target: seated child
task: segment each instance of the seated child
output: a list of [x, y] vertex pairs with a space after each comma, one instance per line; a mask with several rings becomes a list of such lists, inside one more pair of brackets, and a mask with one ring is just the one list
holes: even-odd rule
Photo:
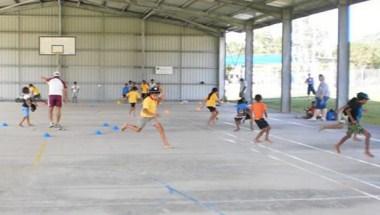
[[305, 113], [306, 115], [302, 118], [306, 119], [309, 119], [313, 117], [314, 116], [315, 108], [316, 108], [315, 101], [312, 101], [310, 105], [306, 110], [305, 108]]

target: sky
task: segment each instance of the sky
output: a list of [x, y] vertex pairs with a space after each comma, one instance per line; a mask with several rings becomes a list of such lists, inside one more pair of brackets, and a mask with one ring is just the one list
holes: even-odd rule
[[[350, 41], [359, 41], [367, 35], [375, 34], [380, 32], [380, 26], [377, 22], [380, 18], [380, 0], [372, 0], [364, 2], [355, 4], [350, 7]], [[337, 43], [337, 32], [338, 14], [337, 9], [321, 13], [310, 16], [310, 21], [315, 25], [325, 29], [330, 32], [329, 36], [329, 40], [333, 43]], [[227, 42], [239, 40], [244, 40], [245, 34], [243, 33], [237, 33], [231, 32], [227, 34]], [[278, 24], [265, 29], [269, 30], [275, 34], [281, 35], [281, 26], [282, 25]], [[293, 21], [297, 23], [297, 20]]]

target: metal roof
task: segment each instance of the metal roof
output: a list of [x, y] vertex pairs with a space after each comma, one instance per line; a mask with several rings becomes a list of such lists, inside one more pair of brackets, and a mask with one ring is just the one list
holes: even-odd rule
[[[293, 18], [297, 18], [332, 9], [337, 8], [340, 0], [0, 0], [0, 14], [9, 13], [19, 10], [24, 10], [34, 8], [55, 6], [60, 3], [64, 6], [81, 8], [83, 9], [104, 12], [120, 16], [130, 16], [148, 20], [152, 20], [181, 25], [189, 25], [213, 34], [219, 34], [226, 31], [243, 31], [245, 26], [250, 23], [254, 28], [258, 28], [282, 22], [280, 21], [284, 10], [292, 10]], [[351, 4], [368, 0], [345, 0]]]

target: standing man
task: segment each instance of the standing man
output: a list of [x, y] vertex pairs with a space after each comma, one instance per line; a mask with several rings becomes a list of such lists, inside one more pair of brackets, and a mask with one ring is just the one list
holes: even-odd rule
[[240, 78], [240, 85], [239, 96], [240, 98], [244, 98], [245, 96], [246, 91], [247, 87], [247, 85], [244, 79], [242, 78]]
[[327, 103], [329, 99], [330, 95], [329, 87], [328, 86], [325, 82], [325, 78], [324, 75], [320, 74], [319, 77], [320, 84], [316, 93], [316, 109], [314, 113], [314, 116], [308, 120], [316, 120], [318, 116], [322, 115], [321, 116], [322, 121], [326, 120], [327, 107]]
[[307, 90], [307, 95], [310, 96], [310, 93], [313, 93], [314, 96], [316, 93], [314, 87], [314, 80], [310, 73], [308, 73], [308, 77], [305, 81], [306, 84], [308, 85]]
[[153, 88], [156, 87], [156, 83], [154, 79], [151, 79], [150, 81], [149, 88]]
[[78, 103], [78, 97], [80, 89], [80, 87], [78, 86], [76, 81], [74, 81], [72, 87], [71, 86], [72, 94], [72, 103]]
[[[47, 78], [45, 77], [41, 77], [44, 82], [48, 84], [49, 90], [48, 96], [49, 116], [50, 123], [49, 126], [50, 128], [54, 127], [59, 129], [60, 130], [64, 129], [63, 128], [59, 123], [60, 123], [61, 115], [62, 102], [66, 103], [68, 99], [67, 98], [68, 94], [67, 93], [67, 86], [65, 82], [60, 78], [61, 75], [59, 71], [57, 71], [53, 73], [53, 77]], [[55, 106], [56, 108], [56, 121], [54, 124], [53, 117], [53, 113]]]

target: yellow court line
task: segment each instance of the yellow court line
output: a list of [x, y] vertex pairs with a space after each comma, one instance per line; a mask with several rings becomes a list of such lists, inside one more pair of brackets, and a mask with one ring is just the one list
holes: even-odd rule
[[38, 165], [40, 162], [46, 147], [48, 143], [46, 140], [45, 142], [41, 144], [39, 150], [37, 152], [33, 162], [33, 166], [36, 166], [34, 167], [38, 166]]

